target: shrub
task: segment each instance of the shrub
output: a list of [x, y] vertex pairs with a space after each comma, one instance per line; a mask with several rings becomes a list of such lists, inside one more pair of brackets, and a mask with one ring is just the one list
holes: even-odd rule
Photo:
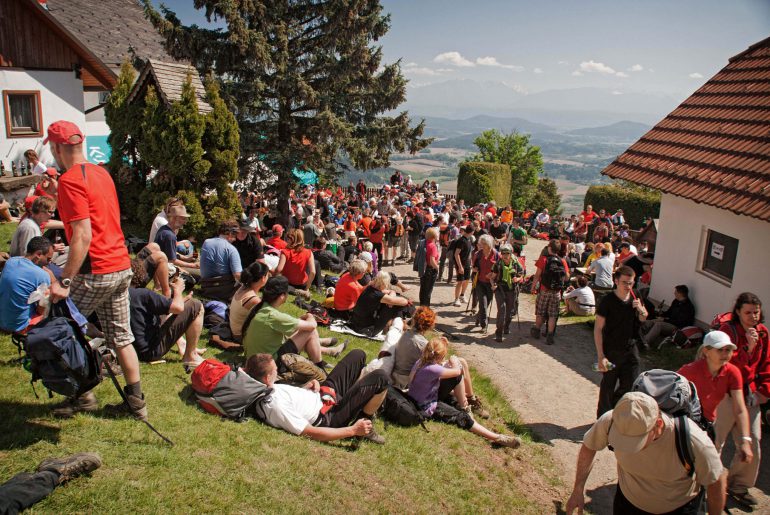
[[508, 165], [502, 164], [479, 162], [464, 162], [459, 166], [457, 193], [458, 197], [464, 199], [468, 205], [494, 200], [500, 205], [505, 205], [509, 202], [511, 185], [511, 171]]
[[646, 191], [626, 187], [616, 184], [599, 186], [591, 186], [588, 190], [585, 197], [585, 205], [591, 204], [596, 212], [600, 209], [606, 209], [611, 215], [618, 209], [622, 209], [627, 223], [633, 228], [641, 227], [645, 217], [659, 218], [661, 196], [659, 191]]

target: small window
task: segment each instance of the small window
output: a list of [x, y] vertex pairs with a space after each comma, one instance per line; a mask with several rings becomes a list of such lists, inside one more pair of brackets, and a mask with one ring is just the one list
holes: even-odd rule
[[702, 269], [705, 272], [716, 275], [719, 278], [731, 282], [733, 278], [738, 248], [739, 240], [712, 230], [707, 230]]
[[42, 136], [42, 117], [39, 91], [4, 91], [3, 96], [5, 115], [6, 131], [7, 137], [33, 137]]

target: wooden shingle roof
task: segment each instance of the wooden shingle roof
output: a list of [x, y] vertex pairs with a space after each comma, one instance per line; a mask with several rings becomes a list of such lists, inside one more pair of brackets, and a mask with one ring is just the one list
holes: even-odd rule
[[730, 59], [726, 66], [603, 170], [603, 174], [615, 179], [625, 180], [688, 199], [770, 222], [770, 37]]
[[153, 84], [162, 101], [167, 105], [181, 99], [183, 85], [187, 81], [188, 74], [192, 79], [192, 85], [195, 90], [199, 113], [207, 113], [212, 111], [211, 106], [205, 100], [205, 89], [195, 68], [187, 64], [156, 61], [151, 59], [146, 64], [135, 83], [127, 101], [132, 102], [143, 94], [149, 84]]

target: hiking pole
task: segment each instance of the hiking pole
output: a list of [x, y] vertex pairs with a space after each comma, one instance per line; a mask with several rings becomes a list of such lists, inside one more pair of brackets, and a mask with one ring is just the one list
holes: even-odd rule
[[[126, 396], [109, 364], [110, 363], [105, 363], [105, 367], [107, 370], [112, 382], [123, 400], [130, 407], [127, 396]], [[142, 420], [147, 426], [163, 440], [170, 445], [174, 446], [173, 442], [162, 434], [148, 422], [150, 421]]]

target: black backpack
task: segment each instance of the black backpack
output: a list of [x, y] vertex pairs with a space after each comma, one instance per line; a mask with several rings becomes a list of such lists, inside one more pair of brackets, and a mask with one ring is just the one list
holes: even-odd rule
[[394, 386], [390, 385], [387, 392], [386, 398], [381, 408], [383, 418], [387, 421], [406, 427], [412, 427], [417, 425], [421, 425], [425, 431], [428, 431], [424, 424], [425, 417], [419, 411], [414, 403], [400, 390]]
[[563, 262], [561, 257], [555, 255], [551, 255], [546, 258], [545, 266], [541, 278], [541, 284], [550, 290], [562, 290], [566, 285], [569, 279]]

